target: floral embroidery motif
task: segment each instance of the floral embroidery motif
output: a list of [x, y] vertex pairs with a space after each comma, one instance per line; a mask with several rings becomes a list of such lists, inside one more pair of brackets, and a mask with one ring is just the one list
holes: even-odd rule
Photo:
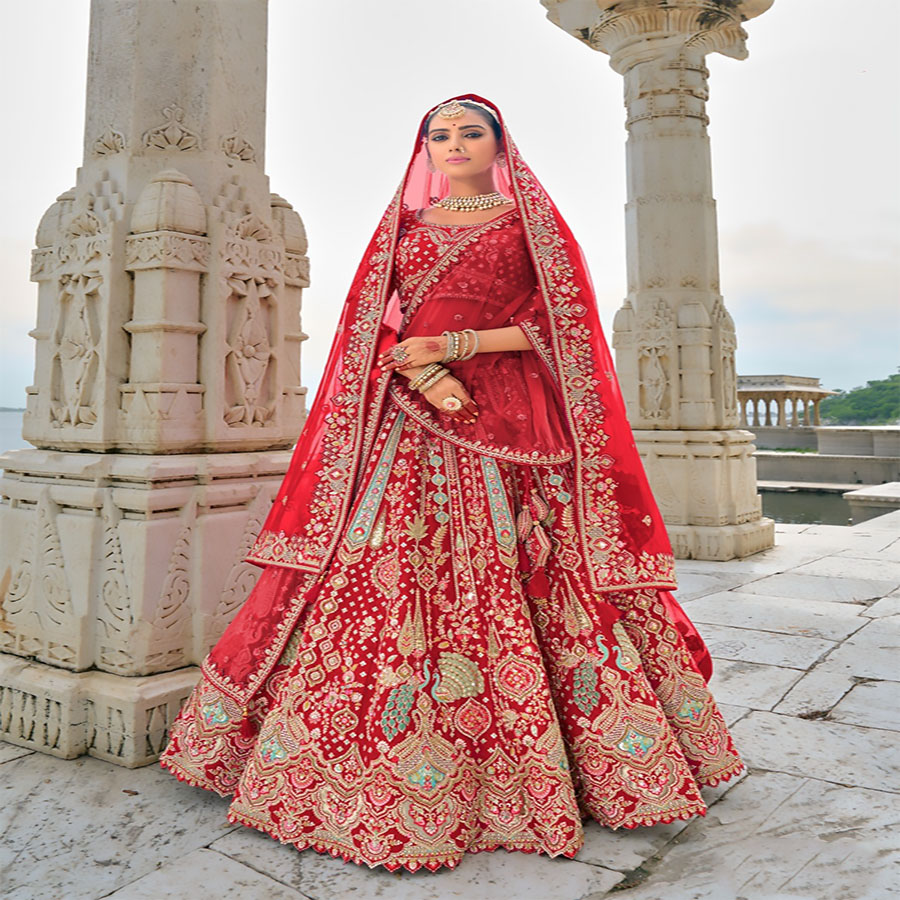
[[485, 704], [474, 698], [468, 698], [460, 707], [455, 714], [454, 723], [457, 729], [469, 738], [477, 739], [490, 727], [492, 720], [491, 712]]
[[524, 700], [536, 687], [539, 679], [538, 668], [527, 660], [511, 657], [501, 664], [497, 671], [497, 684], [502, 691], [515, 700], [520, 701]]
[[626, 735], [617, 745], [623, 751], [631, 755], [643, 758], [653, 746], [656, 743], [654, 739], [647, 735], [642, 734], [634, 729], [630, 729]]

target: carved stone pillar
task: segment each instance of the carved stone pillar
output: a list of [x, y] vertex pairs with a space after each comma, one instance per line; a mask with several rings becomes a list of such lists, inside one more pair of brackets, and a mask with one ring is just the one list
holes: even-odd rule
[[306, 413], [300, 377], [300, 298], [309, 278], [305, 231], [297, 212], [270, 189], [264, 167], [267, 0], [92, 0], [84, 153], [76, 184], [51, 205], [38, 226], [31, 276], [39, 285], [34, 384], [29, 390], [23, 435], [37, 448], [4, 455], [0, 496], [0, 737], [65, 758], [87, 752], [131, 767], [151, 761], [162, 746], [168, 724], [197, 678], [197, 666], [252, 588], [259, 570], [242, 562], [270, 505]]
[[627, 202], [625, 206], [628, 294], [613, 323], [616, 366], [637, 443], [678, 556], [725, 560], [758, 552], [774, 543], [774, 521], [762, 517], [751, 432], [740, 428], [735, 367], [736, 330], [719, 291], [717, 233], [705, 102], [709, 94], [705, 55], [714, 51], [737, 58], [747, 57], [741, 21], [764, 12], [773, 0], [735, 0], [726, 4], [709, 0], [542, 0], [550, 20], [592, 48], [609, 54], [612, 68], [624, 76], [627, 140]]

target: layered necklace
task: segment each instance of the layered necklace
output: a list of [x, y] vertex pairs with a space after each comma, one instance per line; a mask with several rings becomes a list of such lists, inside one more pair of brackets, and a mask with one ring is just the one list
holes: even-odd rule
[[476, 195], [448, 196], [438, 201], [435, 205], [448, 210], [457, 211], [464, 211], [488, 209], [513, 201], [497, 191]]

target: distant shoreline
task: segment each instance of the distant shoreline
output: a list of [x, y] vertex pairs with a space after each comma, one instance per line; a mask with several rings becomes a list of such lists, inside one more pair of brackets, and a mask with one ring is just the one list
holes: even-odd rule
[[0, 406], [0, 412], [24, 412], [27, 410], [24, 408], [12, 408]]

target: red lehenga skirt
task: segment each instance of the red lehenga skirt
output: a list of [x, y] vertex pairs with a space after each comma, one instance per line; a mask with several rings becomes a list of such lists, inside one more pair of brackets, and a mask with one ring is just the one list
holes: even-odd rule
[[[583, 844], [582, 820], [590, 817], [611, 828], [650, 825], [706, 813], [699, 789], [736, 775], [743, 766], [701, 673], [658, 588], [591, 593], [573, 535], [572, 463], [531, 467], [483, 456], [430, 433], [389, 400], [342, 543], [315, 595], [311, 596], [278, 663], [246, 709], [240, 709], [203, 676], [171, 727], [161, 764], [183, 780], [232, 798], [227, 817], [287, 842], [371, 866], [418, 868], [454, 867], [466, 853], [499, 848], [573, 857]], [[516, 528], [516, 515], [536, 489], [547, 505], [541, 527], [551, 551], [537, 571]], [[280, 597], [310, 579], [291, 568], [265, 568], [255, 589]]]

